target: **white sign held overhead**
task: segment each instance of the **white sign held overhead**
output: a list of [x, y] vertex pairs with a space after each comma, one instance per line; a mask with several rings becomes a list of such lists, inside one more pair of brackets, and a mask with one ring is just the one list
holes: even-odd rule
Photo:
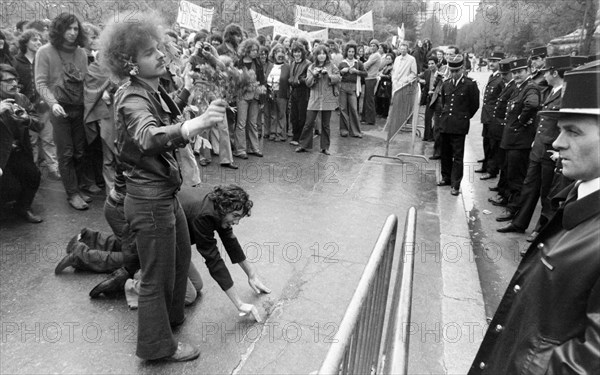
[[185, 0], [181, 0], [179, 6], [179, 10], [177, 18], [177, 22], [180, 26], [180, 27], [196, 31], [203, 29], [210, 31], [214, 12], [214, 8], [209, 9], [198, 6]]
[[373, 31], [373, 15], [371, 10], [353, 22], [340, 17], [331, 15], [322, 11], [298, 5], [296, 5], [295, 16], [295, 24], [301, 24], [329, 28], [362, 31]]

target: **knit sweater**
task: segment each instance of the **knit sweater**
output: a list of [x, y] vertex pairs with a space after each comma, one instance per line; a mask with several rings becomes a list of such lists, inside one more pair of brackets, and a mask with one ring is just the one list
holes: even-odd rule
[[55, 47], [48, 43], [38, 49], [35, 59], [35, 82], [36, 88], [42, 99], [51, 107], [59, 102], [54, 98], [54, 89], [58, 80], [63, 72], [63, 60], [65, 64], [72, 63], [80, 70], [83, 77], [87, 72], [87, 67], [88, 61], [86, 51], [78, 46], [72, 54], [66, 51], [58, 51]]

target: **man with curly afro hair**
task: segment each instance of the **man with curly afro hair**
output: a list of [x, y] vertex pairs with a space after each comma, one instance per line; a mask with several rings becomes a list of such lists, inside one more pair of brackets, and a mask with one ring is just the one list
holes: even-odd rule
[[166, 71], [165, 55], [158, 49], [164, 38], [161, 18], [152, 14], [144, 14], [135, 22], [114, 22], [106, 27], [101, 36], [101, 60], [115, 76], [126, 81], [116, 92], [114, 100], [118, 157], [123, 166], [126, 188], [124, 203], [125, 217], [135, 238], [142, 272], [138, 312], [138, 327], [137, 356], [145, 360], [186, 361], [196, 359], [200, 353], [199, 349], [188, 344], [179, 342], [173, 337], [172, 328], [181, 325], [185, 321], [184, 308], [187, 277], [191, 259], [191, 249], [189, 233], [184, 213], [177, 195], [182, 183], [181, 172], [173, 151], [186, 146], [188, 142], [203, 131], [224, 122], [225, 104], [221, 99], [211, 102], [205, 112], [191, 120], [182, 121], [181, 111], [187, 103], [193, 82], [189, 74], [184, 75], [184, 87], [173, 100], [159, 83], [159, 79]]

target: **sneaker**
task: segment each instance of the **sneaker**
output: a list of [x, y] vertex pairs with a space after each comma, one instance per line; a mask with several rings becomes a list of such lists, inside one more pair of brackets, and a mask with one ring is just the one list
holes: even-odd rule
[[177, 350], [174, 354], [168, 357], [161, 358], [162, 361], [175, 362], [183, 362], [197, 359], [200, 355], [200, 349], [186, 343], [178, 342]]
[[299, 145], [299, 142], [292, 140], [293, 141], [289, 142], [290, 145], [297, 146]]

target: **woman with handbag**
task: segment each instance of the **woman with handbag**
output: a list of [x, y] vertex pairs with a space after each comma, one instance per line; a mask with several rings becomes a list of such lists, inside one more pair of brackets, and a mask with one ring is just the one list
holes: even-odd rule
[[313, 137], [313, 131], [316, 118], [320, 114], [322, 122], [322, 129], [320, 139], [320, 149], [323, 154], [330, 155], [329, 149], [330, 143], [330, 127], [329, 125], [332, 112], [339, 106], [338, 102], [339, 90], [338, 85], [341, 80], [339, 70], [331, 61], [327, 46], [319, 45], [313, 50], [314, 61], [307, 69], [306, 85], [311, 89], [306, 119], [300, 139], [300, 145], [294, 150], [297, 152], [305, 152], [309, 149], [312, 149]]
[[87, 204], [92, 199], [78, 188], [83, 180], [83, 159], [86, 142], [83, 120], [84, 110], [84, 78], [87, 73], [88, 58], [84, 48], [87, 42], [87, 38], [79, 20], [74, 14], [62, 13], [53, 20], [49, 32], [49, 43], [41, 47], [36, 54], [35, 65], [35, 82], [37, 91], [50, 108], [50, 120], [53, 126], [53, 135], [57, 150], [59, 169], [69, 204], [77, 210], [84, 210], [88, 208]]

